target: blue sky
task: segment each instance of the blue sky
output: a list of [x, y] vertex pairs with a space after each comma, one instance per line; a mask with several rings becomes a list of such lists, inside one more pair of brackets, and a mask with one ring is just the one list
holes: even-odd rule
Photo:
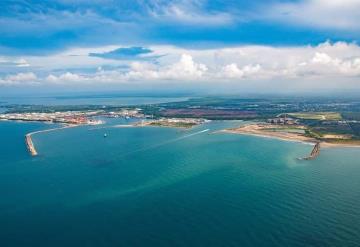
[[293, 81], [297, 87], [308, 87], [314, 81], [328, 81], [318, 86], [335, 88], [339, 86], [338, 80], [347, 81], [345, 87], [356, 88], [360, 73], [360, 50], [357, 44], [360, 38], [360, 0], [299, 0], [295, 1], [277, 0], [256, 0], [252, 1], [238, 0], [136, 0], [132, 1], [116, 0], [73, 1], [69, 0], [41, 1], [31, 0], [1, 0], [0, 8], [0, 86], [6, 87], [13, 86], [19, 87], [32, 86], [38, 87], [63, 84], [67, 86], [78, 84], [88, 87], [100, 83], [113, 85], [151, 83], [163, 86], [174, 81], [178, 84], [185, 81], [194, 84], [222, 82], [226, 84], [267, 89], [266, 86], [273, 81], [282, 81], [277, 87], [286, 87], [285, 81]]

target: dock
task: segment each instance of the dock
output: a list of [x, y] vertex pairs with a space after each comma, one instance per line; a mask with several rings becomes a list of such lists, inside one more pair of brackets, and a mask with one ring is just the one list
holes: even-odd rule
[[28, 150], [32, 156], [37, 156], [38, 154], [32, 141], [31, 134], [27, 134], [26, 136], [25, 134], [25, 142]]
[[319, 156], [320, 152], [320, 142], [317, 142], [313, 148], [309, 156], [304, 158], [300, 158], [300, 160], [312, 160]]

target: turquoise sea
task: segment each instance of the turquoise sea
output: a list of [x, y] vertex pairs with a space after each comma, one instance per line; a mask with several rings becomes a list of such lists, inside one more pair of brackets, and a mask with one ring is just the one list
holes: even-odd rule
[[31, 157], [27, 152], [24, 142], [24, 135], [29, 132], [55, 126], [37, 123], [0, 122], [0, 247], [108, 246], [318, 246], [360, 246], [360, 149], [346, 148], [323, 149], [318, 159], [311, 161], [297, 161], [296, 158], [305, 156], [312, 150], [310, 145], [264, 138], [221, 133], [213, 133], [218, 129], [243, 124], [239, 121], [211, 122], [190, 130], [151, 127], [139, 128], [114, 128], [115, 124], [126, 124], [129, 120], [108, 118], [106, 126], [85, 126], [34, 135], [33, 140], [39, 153], [38, 157]]

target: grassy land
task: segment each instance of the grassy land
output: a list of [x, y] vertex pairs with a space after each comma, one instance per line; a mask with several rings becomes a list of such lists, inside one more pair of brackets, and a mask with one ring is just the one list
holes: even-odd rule
[[310, 129], [306, 129], [305, 132], [305, 136], [317, 139], [320, 139], [321, 137], [321, 135], [320, 134], [315, 132]]
[[177, 122], [176, 123], [170, 122], [152, 122], [148, 125], [153, 126], [167, 127], [182, 128], [191, 128], [197, 124], [193, 123]]
[[360, 145], [360, 140], [358, 139], [327, 139], [326, 142], [335, 144], [339, 144], [354, 145]]
[[272, 131], [277, 131], [292, 132], [301, 131], [299, 130], [304, 131], [305, 129], [305, 127], [301, 125], [271, 125], [274, 127], [270, 128], [266, 128], [267, 130]]
[[336, 112], [304, 112], [302, 113], [289, 113], [288, 115], [299, 119], [312, 120], [321, 120], [334, 121], [341, 120], [342, 118], [341, 114]]

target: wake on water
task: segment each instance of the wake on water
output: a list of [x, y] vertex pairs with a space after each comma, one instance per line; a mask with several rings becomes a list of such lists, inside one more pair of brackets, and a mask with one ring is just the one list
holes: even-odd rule
[[209, 131], [211, 129], [206, 129], [197, 132], [186, 135], [176, 138], [160, 143], [155, 145], [139, 149], [123, 154], [121, 157], [123, 157], [134, 154], [135, 153], [146, 151], [160, 147], [166, 145], [170, 143], [172, 143], [192, 137], [196, 135], [198, 135]]

